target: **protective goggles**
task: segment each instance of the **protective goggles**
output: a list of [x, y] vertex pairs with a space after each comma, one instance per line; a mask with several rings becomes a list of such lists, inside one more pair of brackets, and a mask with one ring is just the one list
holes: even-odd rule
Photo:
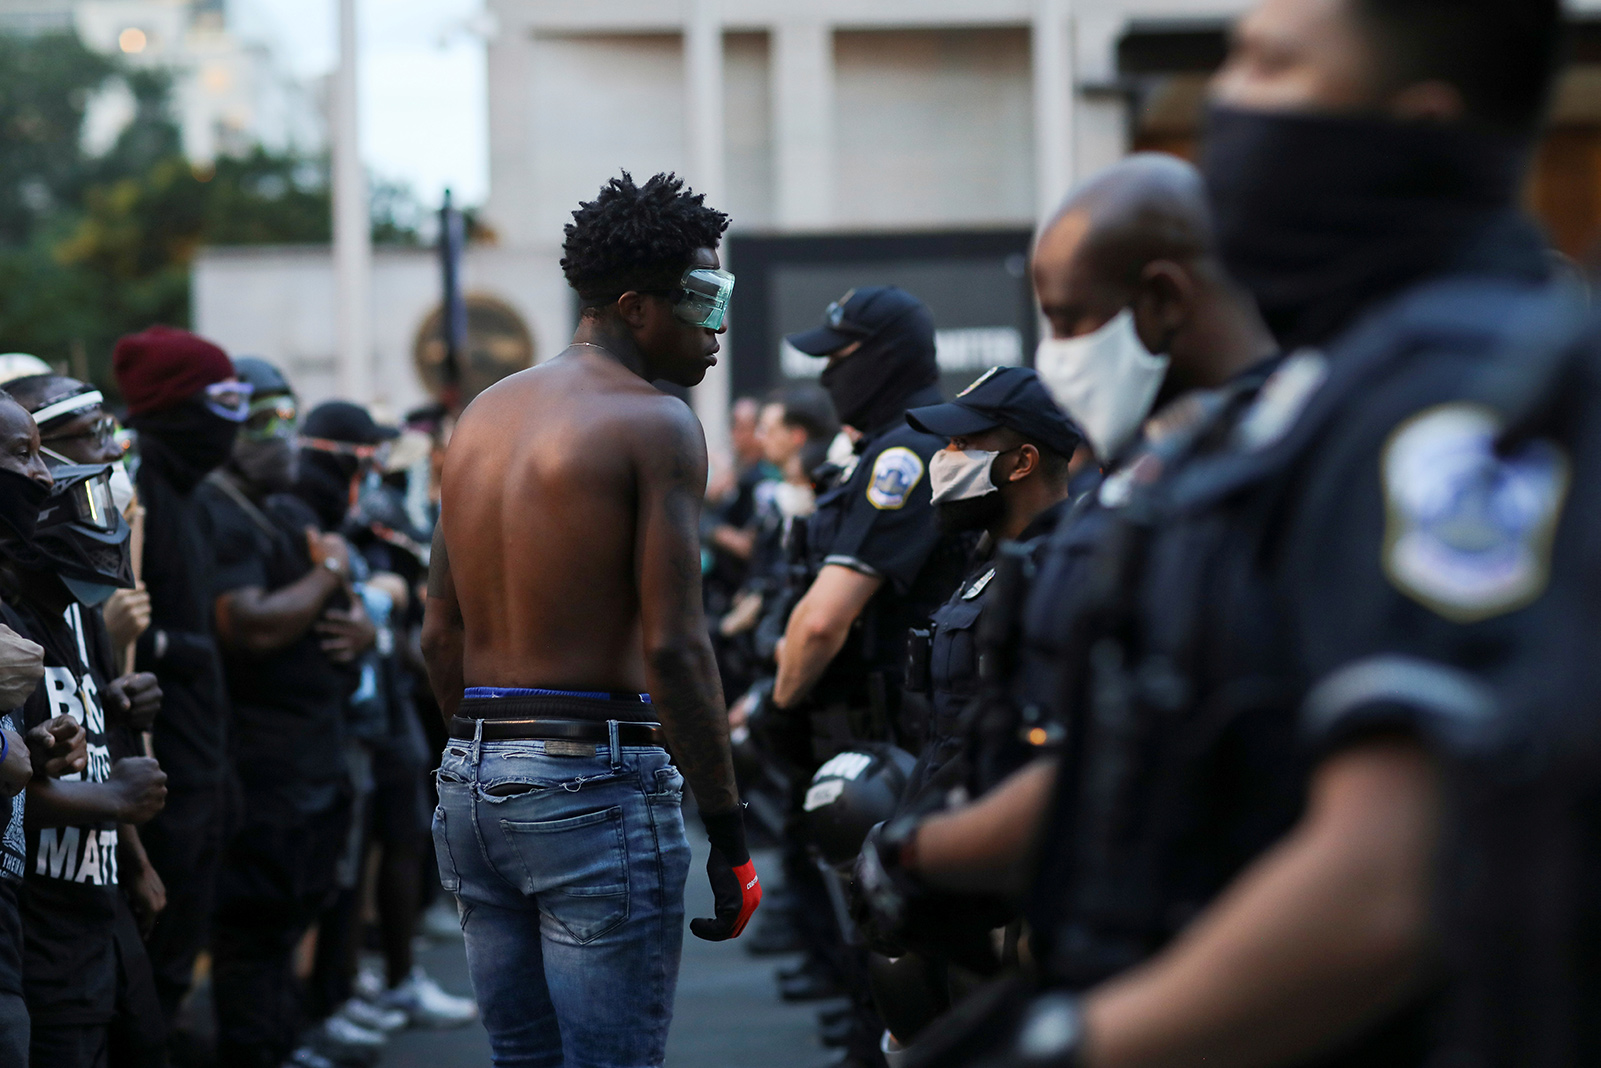
[[674, 296], [673, 310], [676, 317], [689, 325], [714, 330], [722, 330], [735, 282], [735, 276], [723, 270], [704, 268], [692, 268], [685, 273]]
[[293, 437], [298, 423], [298, 407], [292, 398], [280, 395], [253, 400], [249, 406], [249, 413], [242, 431], [247, 438], [265, 440], [277, 437]]
[[390, 452], [391, 443], [386, 441], [371, 445], [350, 443], [311, 437], [299, 437], [298, 442], [301, 449], [324, 452], [336, 455], [352, 457], [365, 464], [384, 465]]
[[[68, 523], [76, 523], [97, 531], [108, 532], [116, 530], [121, 520], [110, 488], [111, 466], [103, 466], [84, 477], [79, 477], [53, 492], [50, 501], [40, 515], [41, 528]], [[72, 480], [75, 472], [86, 471], [88, 465], [60, 469], [59, 479]], [[53, 513], [47, 524], [46, 511]]]
[[231, 381], [214, 383], [204, 390], [204, 403], [208, 410], [219, 417], [232, 422], [244, 422], [250, 415], [250, 400], [255, 388], [246, 382]]

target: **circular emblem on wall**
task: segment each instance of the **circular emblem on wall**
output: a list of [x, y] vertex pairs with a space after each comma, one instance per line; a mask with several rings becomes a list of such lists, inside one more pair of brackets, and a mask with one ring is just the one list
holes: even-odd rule
[[[467, 349], [460, 367], [460, 402], [465, 405], [490, 385], [509, 375], [532, 366], [537, 355], [531, 331], [518, 312], [502, 300], [481, 294], [470, 294], [465, 298], [467, 315]], [[415, 369], [427, 392], [436, 399], [442, 398], [446, 346], [442, 334], [443, 308], [436, 305], [417, 330], [413, 349]]]

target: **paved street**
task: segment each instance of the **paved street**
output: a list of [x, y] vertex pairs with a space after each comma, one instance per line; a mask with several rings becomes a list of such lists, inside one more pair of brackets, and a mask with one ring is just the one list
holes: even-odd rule
[[[686, 930], [684, 960], [666, 1068], [810, 1068], [829, 1059], [813, 1037], [812, 1025], [817, 1006], [792, 1006], [779, 1001], [771, 974], [789, 958], [752, 958], [735, 944], [714, 945], [694, 938]], [[488, 1043], [480, 1024], [456, 1031], [404, 1033], [392, 1041], [381, 1064], [385, 1068], [488, 1068]], [[428, 970], [452, 993], [467, 993], [469, 986], [460, 942], [436, 943], [420, 958]], [[697, 841], [697, 857], [692, 867], [688, 890], [688, 916], [711, 915], [711, 897], [704, 873], [704, 847], [698, 825], [691, 823], [691, 839]], [[776, 880], [778, 868], [775, 854], [757, 855], [757, 866], [765, 879]]]

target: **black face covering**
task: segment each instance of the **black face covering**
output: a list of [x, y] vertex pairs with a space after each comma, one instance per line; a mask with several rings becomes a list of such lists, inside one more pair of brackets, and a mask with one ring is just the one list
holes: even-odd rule
[[34, 538], [39, 510], [50, 495], [50, 491], [33, 479], [10, 470], [0, 468], [0, 546], [10, 551], [31, 545]]
[[188, 492], [211, 472], [229, 459], [240, 424], [221, 418], [199, 402], [189, 401], [168, 409], [132, 417], [129, 424], [139, 432], [142, 462], [154, 462], [181, 492]]
[[234, 446], [231, 464], [246, 479], [264, 493], [287, 492], [295, 486], [297, 471], [297, 454], [292, 441], [285, 437], [276, 436], [265, 439], [240, 438]]
[[1286, 349], [1328, 341], [1375, 301], [1444, 268], [1513, 208], [1528, 149], [1519, 139], [1457, 125], [1398, 122], [1384, 119], [1251, 111], [1214, 107], [1209, 116], [1204, 164], [1220, 253], [1229, 272], [1255, 295], [1271, 329]]
[[309, 451], [301, 453], [294, 493], [315, 511], [325, 530], [332, 531], [340, 527], [351, 505], [351, 488], [356, 472], [355, 460]]
[[911, 395], [938, 382], [939, 371], [936, 359], [932, 318], [925, 308], [916, 308], [900, 321], [888, 325], [879, 335], [863, 342], [861, 349], [822, 372], [820, 383], [834, 403], [841, 422], [870, 434], [902, 419]]
[[941, 531], [948, 534], [961, 533], [986, 529], [1005, 514], [1005, 506], [1000, 492], [991, 492], [978, 497], [940, 503], [935, 508]]

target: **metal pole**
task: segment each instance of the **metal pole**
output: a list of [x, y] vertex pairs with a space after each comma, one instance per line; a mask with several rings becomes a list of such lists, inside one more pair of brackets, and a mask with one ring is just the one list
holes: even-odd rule
[[339, 64], [334, 77], [332, 108], [333, 187], [333, 225], [335, 269], [336, 333], [339, 391], [344, 397], [365, 404], [375, 399], [371, 320], [371, 228], [366, 175], [360, 158], [358, 109], [356, 0], [339, 0]]
[[1075, 181], [1075, 117], [1077, 98], [1074, 46], [1073, 0], [1036, 0], [1032, 35], [1037, 201], [1039, 216], [1043, 221], [1052, 214]]
[[[692, 0], [683, 36], [686, 77], [688, 179], [693, 189], [706, 195], [707, 204], [725, 210], [724, 80], [723, 33], [719, 0]], [[726, 335], [719, 361], [692, 392], [692, 404], [705, 429], [710, 449], [715, 453], [727, 450], [730, 441], [729, 414], [731, 399], [729, 352]]]

